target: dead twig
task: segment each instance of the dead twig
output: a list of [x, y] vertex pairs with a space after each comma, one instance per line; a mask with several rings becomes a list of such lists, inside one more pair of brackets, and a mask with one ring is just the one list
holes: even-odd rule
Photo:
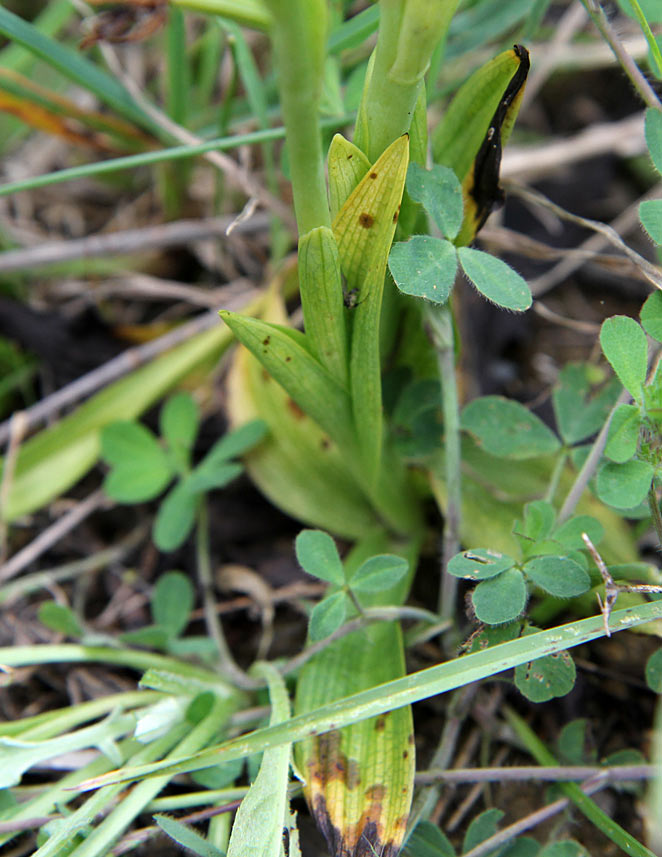
[[33, 541], [17, 553], [9, 560], [0, 566], [0, 583], [9, 580], [34, 561], [90, 515], [109, 502], [103, 491], [99, 489], [89, 495], [46, 529], [41, 532]]
[[616, 584], [599, 553], [586, 533], [582, 533], [582, 538], [588, 549], [603, 579], [605, 587], [605, 596], [603, 601], [598, 592], [597, 597], [604, 623], [605, 635], [610, 637], [609, 619], [618, 596], [621, 592], [638, 593], [662, 593], [662, 585], [648, 584]]
[[[33, 246], [7, 251], [0, 254], [0, 272], [6, 272], [82, 259], [141, 252], [226, 236], [228, 230], [237, 219], [236, 215], [198, 219], [187, 219], [141, 228], [92, 235], [77, 239], [39, 243]], [[239, 222], [232, 230], [238, 233], [252, 233], [264, 231], [268, 226], [268, 216], [261, 213], [254, 215], [252, 220]]]
[[637, 764], [635, 765], [619, 765], [606, 767], [598, 766], [496, 766], [481, 768], [456, 768], [445, 770], [432, 768], [416, 773], [416, 783], [422, 785], [433, 783], [459, 784], [463, 783], [540, 781], [545, 782], [565, 782], [582, 781], [599, 776], [606, 776], [609, 781], [614, 783], [633, 780], [643, 780], [655, 777], [658, 768], [653, 764]]
[[[462, 857], [482, 857], [508, 842], [528, 830], [547, 820], [565, 809], [571, 802], [569, 798], [563, 798], [549, 804], [515, 823], [501, 830], [461, 856]], [[607, 779], [597, 777], [583, 783], [581, 787], [585, 794], [590, 795], [604, 788], [608, 783]]]
[[[66, 407], [74, 404], [102, 387], [145, 364], [155, 357], [196, 335], [219, 325], [220, 321], [217, 312], [209, 312], [195, 317], [190, 321], [182, 324], [157, 339], [140, 346], [128, 349], [102, 366], [84, 375], [22, 412], [26, 421], [26, 428], [30, 429]], [[235, 309], [245, 306], [256, 292], [225, 301], [226, 308]], [[10, 420], [0, 424], [0, 444], [5, 443], [10, 435]]]
[[[624, 253], [655, 288], [662, 289], [662, 271], [658, 266], [654, 265], [626, 244], [620, 236], [618, 231], [625, 231], [638, 223], [638, 208], [642, 200], [659, 196], [659, 187], [630, 206], [610, 225], [574, 214], [554, 203], [542, 193], [519, 185], [509, 184], [507, 191], [535, 205], [541, 206], [562, 219], [575, 223], [598, 234], [593, 236], [581, 245], [582, 250], [597, 250], [606, 243], [610, 243]], [[530, 283], [532, 294], [537, 297], [552, 288], [581, 266], [582, 262], [574, 258], [563, 260], [550, 271]]]

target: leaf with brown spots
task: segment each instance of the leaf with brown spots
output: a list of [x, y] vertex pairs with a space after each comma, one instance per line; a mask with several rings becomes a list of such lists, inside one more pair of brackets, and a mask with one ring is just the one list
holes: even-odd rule
[[352, 192], [368, 171], [371, 163], [363, 152], [340, 134], [335, 134], [328, 151], [328, 172], [330, 207], [331, 215], [334, 219]]
[[[357, 538], [377, 525], [377, 520], [367, 500], [357, 484], [337, 446], [322, 429], [295, 404], [289, 394], [269, 374], [253, 355], [241, 347], [235, 356], [229, 376], [228, 393], [228, 406], [232, 424], [240, 425], [259, 415], [269, 426], [269, 436], [245, 457], [244, 462], [250, 476], [264, 494], [278, 507], [307, 524], [329, 530], [346, 538]], [[267, 318], [280, 323], [286, 319], [281, 297], [272, 292], [267, 305]], [[295, 363], [287, 353], [284, 360], [286, 367]]]
[[395, 230], [394, 217], [401, 203], [408, 163], [409, 142], [407, 134], [391, 144], [354, 189], [333, 222], [333, 229], [338, 245], [342, 269], [347, 281], [347, 290], [356, 290], [358, 300], [354, 308], [350, 352], [350, 389], [363, 469], [370, 483], [376, 482], [381, 462], [383, 423], [381, 393], [381, 367], [379, 350], [381, 306], [387, 260]]
[[[403, 841], [411, 800], [415, 764], [413, 748], [410, 743], [413, 728], [410, 708], [401, 708], [380, 716], [306, 740], [294, 747], [298, 766], [307, 781], [303, 792], [334, 857], [371, 857], [375, 854], [396, 857]], [[394, 623], [379, 623], [335, 642], [304, 667], [297, 686], [296, 712], [302, 712], [403, 674], [404, 668], [400, 627]]]

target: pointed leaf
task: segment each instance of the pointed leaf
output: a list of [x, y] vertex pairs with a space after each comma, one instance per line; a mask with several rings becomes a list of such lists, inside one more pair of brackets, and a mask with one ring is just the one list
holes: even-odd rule
[[298, 250], [298, 263], [300, 290], [306, 335], [312, 352], [342, 386], [346, 386], [348, 382], [348, 367], [349, 355], [339, 254], [334, 235], [329, 227], [320, 227], [312, 230], [300, 238]]
[[236, 336], [260, 361], [270, 374], [290, 395], [298, 407], [306, 413], [342, 447], [351, 451], [354, 437], [349, 398], [346, 392], [330, 374], [288, 330], [273, 324], [222, 310], [220, 315]]
[[[287, 793], [291, 750], [290, 743], [265, 750], [258, 774], [236, 813], [226, 857], [281, 857], [283, 850], [283, 828], [286, 823], [289, 806]], [[269, 726], [275, 726], [290, 719], [290, 702], [284, 681], [273, 665], [261, 662], [252, 670], [267, 679], [272, 710]]]
[[211, 465], [199, 466], [184, 480], [186, 489], [189, 493], [198, 494], [203, 493], [224, 487], [239, 476], [244, 470], [243, 464], [233, 463], [226, 464], [220, 463], [217, 465]]
[[370, 161], [362, 150], [346, 139], [340, 134], [335, 134], [330, 145], [328, 155], [328, 174], [330, 207], [332, 219], [336, 216], [355, 188], [363, 178], [370, 167]]
[[379, 473], [382, 453], [383, 423], [381, 391], [380, 323], [382, 298], [388, 253], [392, 242], [402, 197], [408, 161], [408, 139], [406, 135], [393, 142], [370, 169], [352, 193], [333, 222], [333, 228], [348, 289], [356, 291], [358, 302], [353, 311], [350, 364], [350, 389], [362, 470], [369, 484], [374, 487]]
[[456, 853], [450, 841], [438, 826], [428, 821], [420, 821], [407, 839], [403, 853], [403, 857], [456, 857]]
[[201, 857], [225, 857], [225, 853], [219, 849], [196, 831], [177, 820], [168, 816], [157, 814], [153, 818], [160, 829], [169, 837], [182, 847]]
[[436, 304], [442, 304], [447, 301], [455, 279], [457, 268], [457, 251], [450, 242], [430, 236], [417, 235], [405, 242], [399, 242], [394, 245], [389, 256], [389, 268], [396, 284], [402, 293], [428, 300]]
[[48, 601], [41, 604], [38, 611], [38, 619], [44, 625], [54, 631], [76, 639], [80, 638], [83, 634], [83, 629], [72, 609], [62, 604], [59, 604], [53, 601]]
[[625, 316], [613, 316], [605, 321], [602, 325], [600, 333], [600, 342], [603, 352], [623, 385], [639, 404], [642, 400], [642, 387], [646, 380], [648, 348], [645, 334], [641, 326], [632, 318]]
[[507, 309], [520, 312], [529, 308], [533, 302], [530, 290], [525, 280], [505, 262], [487, 253], [468, 247], [459, 247], [458, 252], [459, 260], [465, 274], [483, 296], [492, 302]]

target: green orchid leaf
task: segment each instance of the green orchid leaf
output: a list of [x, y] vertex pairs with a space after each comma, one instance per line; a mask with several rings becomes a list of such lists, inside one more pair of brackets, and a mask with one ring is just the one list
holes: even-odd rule
[[226, 311], [221, 311], [220, 315], [241, 343], [248, 348], [267, 370], [272, 377], [288, 392], [297, 406], [306, 413], [342, 447], [351, 451], [354, 445], [350, 400], [345, 390], [306, 348], [303, 340], [289, 329], [273, 324]]

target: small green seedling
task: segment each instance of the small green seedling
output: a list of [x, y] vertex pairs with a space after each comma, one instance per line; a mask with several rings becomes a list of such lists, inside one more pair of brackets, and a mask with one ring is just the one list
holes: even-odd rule
[[242, 472], [243, 466], [234, 460], [261, 441], [267, 432], [265, 424], [258, 420], [246, 424], [221, 438], [197, 466], [192, 467], [192, 454], [199, 427], [199, 413], [193, 400], [188, 394], [180, 393], [170, 398], [162, 409], [160, 417], [161, 441], [143, 425], [133, 421], [114, 422], [103, 430], [101, 440], [101, 456], [111, 468], [103, 485], [106, 493], [120, 503], [132, 504], [154, 499], [176, 478], [176, 483], [161, 503], [153, 527], [154, 542], [160, 550], [167, 552], [174, 550], [183, 544], [191, 532], [201, 496], [208, 491], [224, 487]]
[[408, 562], [399, 556], [386, 554], [374, 556], [363, 562], [349, 578], [334, 541], [328, 534], [318, 530], [303, 530], [297, 537], [295, 545], [297, 559], [302, 568], [309, 574], [330, 584], [329, 592], [314, 608], [310, 616], [309, 627], [309, 638], [314, 642], [326, 638], [341, 626], [347, 617], [362, 613], [361, 595], [389, 589], [401, 580], [408, 571]]

